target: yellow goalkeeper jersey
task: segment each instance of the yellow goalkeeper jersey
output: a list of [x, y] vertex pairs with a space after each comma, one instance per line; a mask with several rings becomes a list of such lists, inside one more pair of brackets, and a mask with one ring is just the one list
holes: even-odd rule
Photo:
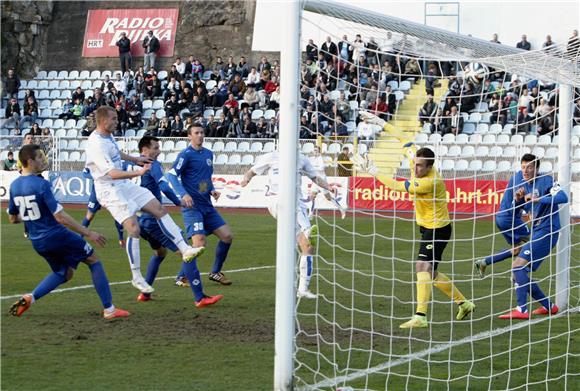
[[444, 227], [450, 223], [445, 185], [443, 180], [440, 176], [436, 169], [432, 167], [428, 174], [422, 178], [417, 178], [412, 175], [411, 179], [403, 182], [391, 180], [392, 188], [399, 191], [405, 191], [414, 196], [415, 209], [417, 224], [426, 228], [431, 229]]

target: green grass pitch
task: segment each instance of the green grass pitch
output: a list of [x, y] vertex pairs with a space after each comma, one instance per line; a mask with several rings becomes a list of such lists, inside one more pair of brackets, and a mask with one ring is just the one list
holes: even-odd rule
[[[8, 225], [4, 214], [1, 227], [1, 353], [2, 390], [272, 390], [274, 353], [275, 221], [265, 214], [236, 213], [225, 210], [224, 215], [236, 235], [224, 270], [234, 283], [226, 288], [202, 278], [207, 293], [225, 295], [220, 304], [199, 310], [194, 307], [190, 289], [175, 287], [172, 278], [181, 266], [175, 255], [169, 255], [161, 266], [153, 302], [136, 302], [137, 291], [129, 284], [130, 274], [124, 250], [118, 247], [112, 219], [107, 212], [100, 212], [91, 228], [105, 234], [110, 241], [105, 248], [96, 248], [112, 284], [114, 304], [133, 313], [131, 318], [108, 322], [100, 318], [100, 302], [92, 287], [50, 294], [31, 307], [20, 319], [6, 315], [14, 295], [29, 292], [49, 271], [48, 266], [33, 250], [28, 240], [22, 237], [23, 225]], [[563, 316], [494, 335], [484, 333], [510, 326], [495, 316], [514, 305], [507, 263], [497, 265], [493, 279], [472, 279], [470, 260], [505, 245], [499, 236], [485, 236], [492, 232], [491, 221], [460, 221], [454, 226], [455, 243], [448, 246], [439, 269], [452, 277], [464, 294], [478, 305], [471, 320], [453, 322], [456, 307], [436, 290], [429, 310], [432, 328], [410, 332], [397, 329], [399, 324], [413, 313], [413, 261], [416, 250], [412, 240], [419, 232], [409, 221], [359, 216], [342, 221], [326, 215], [317, 220], [322, 233], [318, 246], [320, 255], [311, 287], [320, 294], [318, 301], [302, 301], [298, 304], [296, 385], [303, 386], [375, 366], [381, 370], [346, 383], [356, 389], [398, 390], [501, 389], [534, 389], [580, 389], [578, 375], [579, 371], [578, 314]], [[556, 287], [550, 275], [554, 270], [555, 257], [546, 260], [534, 278], [543, 280], [540, 286], [552, 296]], [[91, 284], [87, 266], [80, 265], [75, 277], [61, 288], [79, 287]], [[199, 262], [201, 272], [206, 274], [212, 264], [216, 239], [210, 236], [208, 251]], [[573, 236], [572, 254], [577, 254], [580, 239], [577, 229]], [[151, 252], [142, 243], [142, 261], [144, 270]], [[79, 222], [85, 211], [68, 210]], [[578, 273], [572, 275], [572, 286], [578, 287]], [[422, 353], [413, 359], [408, 359], [410, 353]], [[578, 305], [577, 291], [571, 304]], [[457, 345], [445, 347], [452, 341], [460, 341]], [[173, 214], [180, 225], [182, 218]]]

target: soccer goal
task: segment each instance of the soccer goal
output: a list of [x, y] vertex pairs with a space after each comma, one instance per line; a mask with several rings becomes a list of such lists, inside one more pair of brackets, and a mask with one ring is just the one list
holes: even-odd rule
[[[280, 148], [282, 185], [277, 241], [275, 390], [415, 390], [576, 389], [580, 387], [579, 332], [580, 242], [577, 207], [572, 206], [572, 192], [580, 187], [580, 127], [572, 127], [575, 88], [580, 86], [578, 54], [562, 44], [547, 51], [525, 51], [343, 5], [324, 1], [288, 2], [283, 14], [286, 34], [281, 55], [282, 87]], [[409, 178], [414, 167], [404, 152], [407, 141], [412, 139], [416, 148], [429, 147], [436, 155], [434, 167], [444, 179], [453, 232], [438, 267], [477, 308], [466, 319], [456, 320], [457, 304], [433, 287], [427, 315], [428, 328], [402, 329], [398, 326], [414, 314], [417, 298], [415, 265], [421, 237], [409, 194], [393, 191], [365, 173], [355, 172], [349, 180], [349, 217], [343, 221], [334, 214], [321, 214], [315, 217], [319, 230], [311, 286], [318, 298], [295, 300], [295, 227], [297, 131], [306, 105], [301, 99], [308, 93], [321, 100], [327, 94], [335, 104], [346, 99], [344, 118], [351, 139], [365, 134], [365, 155], [384, 173], [397, 178]], [[512, 256], [485, 268], [482, 278], [473, 263], [511, 247], [494, 222], [510, 177], [521, 169], [521, 157], [531, 153], [540, 159], [539, 174], [553, 176], [570, 200], [559, 207], [559, 242], [530, 277], [560, 309], [554, 316], [531, 315], [529, 320], [501, 319], [497, 316], [517, 307], [512, 278]], [[390, 128], [370, 128], [371, 134], [358, 133], [361, 110], [369, 111], [386, 120]], [[313, 110], [330, 135], [337, 122], [338, 110], [330, 113], [315, 105]], [[310, 37], [318, 46], [316, 53], [303, 53]], [[420, 112], [430, 95], [434, 101], [431, 112]], [[539, 305], [530, 298], [528, 304], [530, 314]], [[327, 36], [334, 45], [322, 46]], [[305, 31], [316, 32], [317, 36], [305, 36]], [[516, 207], [506, 212], [516, 214]]]

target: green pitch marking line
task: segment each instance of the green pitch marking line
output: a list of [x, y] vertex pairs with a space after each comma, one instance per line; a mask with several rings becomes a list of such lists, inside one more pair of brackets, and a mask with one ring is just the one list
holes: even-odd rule
[[[276, 267], [272, 265], [273, 266], [265, 266], [246, 268], [242, 269], [228, 270], [224, 272], [228, 273], [236, 273], [252, 271], [267, 269], [273, 269]], [[50, 293], [60, 293], [85, 289], [94, 288], [92, 284], [90, 285], [85, 285], [60, 289], [56, 289]], [[0, 300], [4, 300], [18, 298], [24, 294], [15, 294], [17, 295], [0, 296]], [[114, 282], [110, 282], [109, 285], [118, 285], [131, 284], [131, 279], [126, 281]], [[167, 276], [155, 278], [157, 280], [175, 279], [175, 275], [171, 276]], [[208, 273], [201, 273], [201, 275], [208, 275]]]

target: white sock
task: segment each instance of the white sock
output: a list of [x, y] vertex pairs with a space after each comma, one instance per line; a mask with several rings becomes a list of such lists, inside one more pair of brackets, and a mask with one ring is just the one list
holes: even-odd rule
[[303, 255], [300, 257], [299, 274], [299, 281], [298, 290], [303, 292], [308, 290], [312, 272], [312, 255]]
[[104, 309], [105, 313], [108, 313], [109, 314], [115, 311], [115, 307], [116, 306], [112, 305], [109, 307]]
[[140, 249], [139, 238], [128, 237], [126, 244], [126, 250], [130, 264], [131, 271], [134, 279], [139, 277], [142, 278], [140, 267]]
[[161, 229], [166, 236], [178, 247], [179, 251], [183, 253], [189, 248], [188, 244], [184, 241], [181, 230], [173, 220], [168, 213], [164, 215], [164, 216], [157, 220]]

